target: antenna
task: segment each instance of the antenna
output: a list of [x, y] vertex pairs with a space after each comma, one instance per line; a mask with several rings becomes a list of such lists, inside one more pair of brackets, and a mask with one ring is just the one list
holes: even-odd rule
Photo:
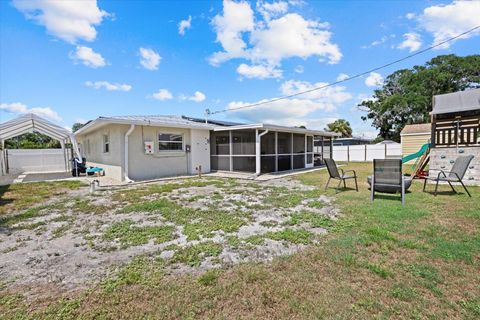
[[208, 124], [208, 118], [210, 114], [211, 116], [211, 112], [209, 108], [206, 108], [205, 111], [205, 123]]

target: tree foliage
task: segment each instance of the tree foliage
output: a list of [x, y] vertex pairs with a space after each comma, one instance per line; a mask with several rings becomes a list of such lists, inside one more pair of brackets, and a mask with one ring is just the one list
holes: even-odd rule
[[19, 136], [8, 139], [5, 142], [5, 147], [8, 149], [32, 149], [53, 148], [61, 148], [60, 142], [47, 136], [43, 134], [37, 133], [26, 133]]
[[363, 120], [372, 119], [372, 125], [380, 131], [379, 136], [388, 139], [399, 141], [400, 137], [400, 132], [406, 124], [424, 123], [430, 121], [429, 113], [432, 109], [432, 97], [435, 95], [465, 90], [471, 88], [480, 88], [480, 55], [461, 57], [451, 54], [438, 56], [432, 59], [422, 66], [415, 66], [411, 69], [404, 69], [396, 71], [386, 78], [382, 88], [375, 90], [372, 99], [366, 100], [359, 104], [359, 107], [367, 111], [367, 115], [362, 117]]
[[84, 124], [77, 122], [73, 124], [72, 127], [72, 131], [73, 133], [77, 131], [85, 125], [86, 124]]
[[350, 124], [347, 120], [343, 119], [338, 119], [333, 122], [328, 124], [326, 130], [329, 131], [339, 133], [344, 137], [352, 137], [352, 130]]

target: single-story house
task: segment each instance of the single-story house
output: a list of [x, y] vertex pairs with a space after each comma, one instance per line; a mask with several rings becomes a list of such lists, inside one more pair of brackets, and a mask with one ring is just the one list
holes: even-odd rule
[[88, 166], [97, 166], [104, 169], [106, 175], [121, 181], [154, 179], [169, 176], [195, 174], [200, 170], [204, 173], [212, 171], [237, 171], [257, 174], [313, 167], [315, 157], [331, 157], [331, 154], [314, 154], [313, 147], [314, 139], [325, 145], [325, 150], [331, 151], [332, 138], [339, 135], [335, 133], [292, 127], [288, 127], [261, 123], [255, 124], [238, 124], [229, 122], [210, 120], [206, 123], [204, 119], [181, 116], [121, 116], [117, 117], [101, 117], [89, 122], [75, 133], [82, 156], [86, 158]]
[[[425, 123], [423, 124], [413, 124], [405, 125], [400, 134], [401, 138], [402, 152], [402, 157], [419, 151], [422, 146], [430, 141], [431, 135], [431, 123]], [[412, 163], [416, 160], [411, 160]]]

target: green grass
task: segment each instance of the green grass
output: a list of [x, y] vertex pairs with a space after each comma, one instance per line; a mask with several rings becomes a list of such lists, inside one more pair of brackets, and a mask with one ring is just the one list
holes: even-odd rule
[[313, 239], [313, 233], [302, 229], [298, 230], [290, 229], [284, 229], [284, 230], [273, 232], [267, 232], [264, 236], [273, 240], [290, 242], [296, 244], [310, 244]]
[[132, 220], [124, 220], [113, 224], [107, 229], [103, 235], [103, 239], [111, 241], [116, 240], [124, 247], [141, 245], [147, 243], [149, 240], [154, 239], [156, 243], [163, 243], [174, 239], [174, 235], [175, 227], [167, 225], [157, 226], [136, 226]]
[[221, 253], [223, 249], [221, 244], [214, 243], [214, 242], [209, 241], [203, 243], [183, 248], [177, 251], [174, 255], [172, 259], [172, 263], [181, 263], [186, 264], [193, 267], [195, 266], [199, 266], [203, 260], [207, 257], [217, 257]]
[[298, 213], [294, 213], [290, 215], [290, 219], [284, 224], [289, 225], [297, 225], [304, 222], [309, 224], [315, 228], [321, 227], [326, 228], [332, 227], [335, 223], [333, 220], [323, 215], [314, 212], [306, 211], [302, 211]]
[[[5, 318], [55, 318], [64, 308], [69, 317], [88, 319], [99, 318], [150, 318], [161, 317], [171, 319], [216, 319], [220, 318], [285, 319], [319, 318], [328, 319], [478, 319], [480, 315], [480, 241], [480, 187], [470, 187], [472, 199], [464, 194], [455, 195], [448, 193], [448, 186], [440, 186], [441, 193], [436, 197], [429, 193], [423, 193], [421, 182], [415, 181], [407, 195], [405, 208], [401, 204], [398, 195], [382, 196], [371, 203], [365, 177], [372, 171], [372, 164], [349, 164], [348, 169], [355, 169], [359, 175], [359, 193], [349, 189], [336, 194], [334, 189], [323, 191], [327, 178], [326, 171], [311, 172], [294, 177], [297, 181], [314, 187], [312, 192], [298, 192], [280, 188], [267, 195], [262, 208], [291, 208], [303, 203], [314, 208], [321, 205], [312, 201], [304, 201], [323, 195], [335, 197], [334, 204], [342, 215], [335, 221], [319, 219], [307, 210], [289, 217], [285, 231], [267, 233], [249, 240], [259, 244], [267, 238], [290, 243], [311, 243], [316, 236], [297, 227], [304, 223], [326, 228], [329, 232], [318, 245], [308, 246], [304, 251], [290, 256], [277, 258], [269, 263], [246, 263], [197, 275], [165, 276], [165, 265], [150, 256], [139, 262], [134, 260], [109, 280], [110, 286], [93, 288], [73, 296], [75, 302], [65, 308], [65, 302], [54, 296], [48, 300], [49, 309], [11, 293], [0, 293], [0, 314]], [[223, 216], [222, 209], [191, 210], [169, 200], [144, 200], [148, 192], [141, 196], [135, 195], [137, 203], [125, 203], [133, 212], [141, 209], [150, 214], [160, 215], [167, 220], [186, 226], [191, 225], [189, 232], [191, 237], [208, 237]], [[192, 246], [178, 249], [168, 263], [181, 263], [195, 267], [200, 265], [205, 259], [219, 257], [223, 245], [208, 241]], [[251, 243], [230, 234], [226, 240], [228, 245], [235, 248]], [[218, 184], [228, 192], [239, 192], [229, 180]], [[248, 221], [250, 216], [234, 211], [233, 216], [240, 221]], [[211, 193], [210, 197], [222, 203], [223, 195]], [[169, 197], [166, 191], [160, 197]], [[210, 221], [209, 215], [216, 217]]]

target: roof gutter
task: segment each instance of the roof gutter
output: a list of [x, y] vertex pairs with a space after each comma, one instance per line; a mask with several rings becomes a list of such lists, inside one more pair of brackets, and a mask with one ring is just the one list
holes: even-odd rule
[[128, 175], [129, 169], [129, 156], [128, 158], [129, 150], [129, 137], [135, 128], [135, 125], [133, 124], [132, 123], [129, 129], [125, 134], [124, 145], [124, 163], [125, 161], [124, 168], [124, 177], [126, 182], [132, 182], [134, 181], [130, 179]]

